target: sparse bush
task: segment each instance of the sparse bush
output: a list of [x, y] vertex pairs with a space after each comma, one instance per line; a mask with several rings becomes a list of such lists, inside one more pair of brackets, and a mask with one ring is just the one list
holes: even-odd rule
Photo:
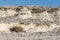
[[37, 27], [41, 24], [36, 24], [36, 28]]
[[45, 11], [45, 9], [32, 9], [31, 13], [41, 13]]
[[20, 11], [20, 8], [16, 8], [16, 12]]
[[59, 10], [58, 8], [52, 8], [46, 12], [51, 13], [55, 12]]
[[12, 26], [14, 27], [10, 28], [10, 31], [13, 32], [23, 32], [23, 28], [18, 26]]

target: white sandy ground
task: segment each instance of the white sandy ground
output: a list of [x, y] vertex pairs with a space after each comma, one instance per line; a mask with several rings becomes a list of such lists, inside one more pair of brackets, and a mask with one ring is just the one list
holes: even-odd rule
[[32, 33], [37, 32], [44, 32], [51, 31], [57, 27], [59, 26], [55, 24], [50, 24], [50, 26], [45, 25], [41, 25], [37, 26], [35, 24], [31, 23], [28, 25], [21, 24], [15, 23], [7, 24], [9, 23], [0, 23], [0, 32], [8, 32], [9, 34], [10, 30], [9, 28], [14, 27], [12, 26], [17, 26], [22, 27], [24, 31]]
[[51, 31], [57, 27], [59, 26], [55, 24], [48, 24], [51, 26], [46, 25], [42, 25], [36, 26], [36, 25], [32, 23], [28, 25], [19, 25], [23, 27], [26, 32], [34, 33], [35, 32], [44, 32]]
[[[1, 7], [2, 8], [2, 10], [0, 10], [0, 17], [2, 17], [2, 19], [0, 19], [0, 21], [2, 21], [3, 23], [0, 23], [0, 40], [60, 40], [60, 23], [59, 22], [60, 22], [60, 8], [58, 8], [59, 9], [59, 11], [56, 11], [54, 13], [49, 13], [47, 11], [45, 11], [41, 13], [31, 13], [31, 10], [28, 10], [26, 7], [24, 7], [21, 9], [21, 11], [17, 12], [14, 10], [15, 7], [10, 7], [10, 9], [8, 9], [9, 7], [6, 7], [7, 8], [7, 11], [6, 10], [4, 11], [4, 8], [3, 7]], [[39, 26], [36, 26], [36, 24], [30, 23], [29, 25], [19, 24], [19, 23], [14, 23], [12, 22], [12, 23], [8, 23], [8, 22], [5, 23], [2, 20], [4, 16], [5, 18], [10, 16], [14, 16], [15, 14], [18, 14], [18, 17], [22, 19], [34, 18], [33, 19], [40, 19], [40, 20], [44, 20], [42, 22], [46, 21], [47, 22], [47, 21], [52, 21], [52, 22], [55, 22], [56, 19], [56, 22], [58, 21], [59, 24], [59, 26], [56, 23], [53, 24], [53, 23], [50, 24], [48, 23], [49, 25], [43, 24], [41, 25], [41, 24]], [[13, 27], [13, 26], [19, 26], [21, 27], [27, 32], [24, 33], [24, 32], [16, 33], [16, 32], [13, 32], [11, 33], [9, 29], [10, 27]], [[56, 29], [55, 31], [51, 31], [54, 30], [55, 28], [58, 28], [58, 29]], [[13, 17], [12, 20], [15, 20], [14, 22], [16, 21]], [[43, 7], [41, 7], [41, 11], [43, 9]], [[23, 13], [23, 15], [20, 15], [21, 13]], [[10, 20], [8, 20], [9, 18], [6, 19], [11, 22]], [[32, 6], [32, 10], [34, 7]], [[15, 16], [17, 18], [17, 16]], [[58, 18], [58, 20], [56, 18]], [[49, 32], [47, 32], [48, 30]], [[48, 9], [49, 7], [47, 8]], [[54, 17], [57, 16], [57, 17]], [[37, 7], [37, 8], [39, 8]], [[58, 14], [56, 15], [56, 14]], [[36, 7], [35, 7], [36, 8]], [[30, 9], [31, 9], [31, 8]], [[25, 13], [25, 14], [24, 13]], [[37, 15], [38, 14], [38, 15]], [[4, 19], [5, 20], [5, 19]], [[59, 29], [59, 30], [58, 30]]]
[[10, 23], [12, 24], [4, 23], [0, 23], [0, 32], [5, 32], [9, 33], [10, 32], [10, 28], [14, 26], [12, 25], [16, 25], [13, 23], [14, 24]]
[[60, 40], [60, 34], [57, 35], [57, 33], [40, 33], [42, 34], [38, 33], [0, 33], [0, 40]]
[[[16, 12], [16, 10], [14, 10], [13, 8], [12, 9], [8, 9], [5, 12], [3, 8], [2, 11], [0, 10], [0, 17], [2, 17], [2, 18], [4, 17], [4, 18], [6, 18], [5, 20], [7, 19], [8, 21], [10, 20], [8, 20], [9, 18], [8, 17], [14, 16], [14, 18], [12, 17], [12, 20], [11, 20], [12, 21], [12, 20], [15, 20], [15, 16], [16, 18], [20, 18], [25, 20], [25, 19], [28, 19], [28, 18], [39, 19], [47, 22], [47, 21], [51, 21], [51, 22], [59, 21], [60, 22], [59, 20], [60, 20], [60, 12], [57, 11], [57, 13], [54, 12], [54, 13], [49, 13], [46, 11], [40, 13], [31, 13], [32, 10], [29, 10], [27, 7], [23, 7], [22, 9], [21, 8], [19, 12]], [[56, 27], [58, 27], [58, 25], [52, 23], [50, 24], [48, 23], [50, 26], [48, 26], [43, 24], [43, 25], [40, 25], [38, 27], [34, 24], [33, 23], [30, 23], [29, 25], [24, 25], [24, 24], [21, 25], [21, 24], [18, 23], [4, 23], [4, 22], [3, 23], [0, 23], [0, 30], [2, 32], [4, 31], [4, 32], [7, 32], [8, 31], [9, 32], [9, 28], [12, 27], [16, 25], [16, 26], [19, 26], [22, 27], [26, 32], [31, 32], [32, 33], [32, 32], [46, 32], [46, 31], [50, 31], [56, 28]], [[19, 14], [17, 16], [15, 14]], [[56, 18], [58, 18], [57, 20]], [[43, 10], [41, 9], [41, 10]], [[56, 15], [57, 14], [57, 15]], [[6, 17], [7, 17], [7, 18]], [[2, 20], [1, 20], [2, 21]]]

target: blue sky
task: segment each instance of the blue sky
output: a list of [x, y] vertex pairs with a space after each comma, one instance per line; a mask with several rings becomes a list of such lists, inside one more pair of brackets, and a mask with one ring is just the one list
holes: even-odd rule
[[40, 6], [60, 6], [60, 0], [0, 0], [0, 6], [23, 6], [27, 5], [25, 6], [32, 5], [37, 6], [35, 5]]

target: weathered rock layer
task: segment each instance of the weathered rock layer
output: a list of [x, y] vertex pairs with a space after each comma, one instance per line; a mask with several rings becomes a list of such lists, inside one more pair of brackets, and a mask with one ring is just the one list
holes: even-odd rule
[[56, 28], [60, 28], [59, 25], [60, 27], [59, 23], [60, 25], [60, 8], [56, 7], [46, 7], [32, 6], [12, 6], [14, 7], [10, 6], [12, 7], [8, 6], [10, 7], [4, 6], [6, 7], [0, 7], [0, 31], [3, 32], [11, 32], [10, 29], [11, 28], [15, 26], [16, 27], [22, 27], [25, 32], [31, 32], [29, 33], [38, 32], [46, 32], [54, 30]]

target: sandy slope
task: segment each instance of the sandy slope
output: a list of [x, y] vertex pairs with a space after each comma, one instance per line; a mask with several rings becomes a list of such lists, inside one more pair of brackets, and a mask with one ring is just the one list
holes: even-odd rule
[[[60, 38], [60, 8], [56, 7], [46, 7], [32, 6], [19, 6], [13, 7], [15, 6], [11, 7], [13, 6], [10, 7], [10, 6], [5, 7], [7, 6], [3, 7], [0, 7], [0, 33], [1, 31], [0, 35], [0, 39], [3, 40], [59, 40]], [[11, 32], [9, 28], [14, 26], [18, 26], [23, 28], [25, 32], [15, 33]]]

